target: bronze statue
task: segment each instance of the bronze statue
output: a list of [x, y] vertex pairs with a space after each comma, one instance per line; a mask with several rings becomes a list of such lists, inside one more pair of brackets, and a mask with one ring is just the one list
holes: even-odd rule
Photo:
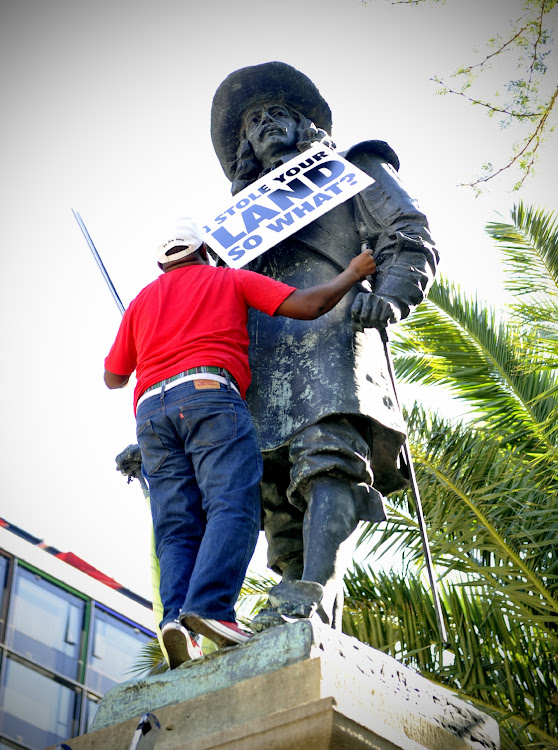
[[[373, 249], [378, 268], [372, 285], [350, 293], [332, 312], [312, 322], [264, 316], [252, 310], [249, 324], [253, 381], [246, 397], [257, 428], [264, 459], [262, 498], [269, 567], [282, 576], [282, 582], [271, 590], [268, 603], [252, 622], [256, 631], [277, 624], [290, 616], [310, 617], [316, 610], [324, 622], [340, 628], [343, 597], [343, 544], [361, 520], [378, 521], [385, 519], [382, 496], [408, 485], [407, 473], [399, 455], [406, 430], [387, 371], [385, 353], [378, 330], [403, 319], [423, 300], [433, 280], [438, 260], [425, 217], [397, 178], [398, 157], [385, 142], [372, 140], [353, 145], [343, 156], [372, 177], [375, 183], [255, 259], [248, 268], [299, 287], [320, 283], [339, 273], [367, 242]], [[213, 100], [211, 130], [215, 150], [235, 194], [262, 175], [295, 157], [318, 140], [332, 149], [330, 109], [314, 84], [305, 75], [283, 62], [272, 62], [236, 70], [220, 85]]]

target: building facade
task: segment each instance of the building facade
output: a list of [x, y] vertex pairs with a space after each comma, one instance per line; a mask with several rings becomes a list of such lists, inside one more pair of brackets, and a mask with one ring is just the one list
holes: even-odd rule
[[134, 679], [132, 669], [143, 645], [154, 637], [154, 616], [149, 602], [124, 589], [71, 553], [60, 553], [0, 519], [0, 750], [40, 750], [88, 731], [101, 698], [114, 685]]

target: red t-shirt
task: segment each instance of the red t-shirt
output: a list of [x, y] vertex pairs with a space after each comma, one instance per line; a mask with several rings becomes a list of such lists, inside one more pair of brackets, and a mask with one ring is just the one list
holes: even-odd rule
[[228, 370], [236, 380], [244, 397], [251, 379], [248, 357], [249, 341], [246, 324], [250, 306], [271, 315], [296, 288], [252, 272], [199, 264], [177, 268], [163, 274], [142, 290], [125, 311], [116, 339], [105, 361], [105, 368], [112, 373], [125, 376], [136, 370], [137, 382], [134, 394], [134, 409], [138, 399], [148, 386], [191, 368], [204, 365], [220, 366]]

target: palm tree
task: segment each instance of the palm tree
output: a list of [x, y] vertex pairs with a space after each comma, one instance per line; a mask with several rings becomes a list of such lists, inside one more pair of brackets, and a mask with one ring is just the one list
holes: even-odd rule
[[467, 418], [457, 422], [415, 406], [408, 415], [409, 435], [434, 562], [441, 579], [441, 598], [448, 630], [448, 643], [439, 642], [432, 599], [420, 573], [421, 546], [410, 493], [390, 498], [388, 520], [381, 529], [366, 527], [359, 542], [374, 559], [386, 551], [404, 554], [401, 571], [377, 572], [368, 565], [358, 565], [346, 577], [347, 597], [344, 620], [345, 631], [417, 669], [426, 676], [457, 691], [500, 721], [503, 748], [557, 748], [558, 708], [558, 411], [556, 366], [558, 362], [558, 232], [553, 215], [520, 204], [511, 211], [511, 223], [491, 223], [485, 229], [504, 251], [508, 291], [514, 296], [502, 315], [477, 299], [465, 296], [455, 284], [443, 279], [434, 286], [429, 297], [406, 323], [393, 347], [399, 379], [431, 388], [445, 387], [468, 408]]

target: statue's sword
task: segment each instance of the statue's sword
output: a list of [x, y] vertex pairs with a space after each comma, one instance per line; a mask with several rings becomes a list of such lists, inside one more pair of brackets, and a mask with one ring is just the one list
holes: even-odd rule
[[[435, 612], [442, 643], [447, 643], [447, 634], [438, 589], [437, 583], [430, 551], [420, 495], [409, 444], [407, 436], [401, 450], [409, 471], [411, 488], [415, 499], [415, 504], [423, 551], [433, 598]], [[389, 339], [385, 328], [379, 330], [380, 336], [384, 346], [384, 350], [395, 398], [401, 411], [396, 388], [395, 374], [389, 346]]]
[[[447, 631], [445, 625], [438, 588], [429, 546], [427, 532], [422, 507], [421, 499], [408, 439], [407, 436], [401, 450], [409, 471], [410, 484], [415, 500], [415, 504], [424, 557], [432, 593], [436, 618], [442, 643], [447, 643]], [[363, 217], [363, 213], [358, 196], [356, 196], [355, 205], [355, 215], [357, 230], [361, 239], [361, 250], [371, 249], [370, 237]], [[401, 407], [397, 393], [395, 373], [390, 351], [387, 330], [384, 328], [379, 330], [384, 349], [387, 366], [395, 398], [401, 412]], [[373, 290], [373, 281], [371, 277], [370, 285]]]
[[124, 315], [125, 309], [105, 267], [100, 257], [85, 225], [80, 215], [76, 210], [72, 209], [73, 214], [93, 255], [102, 274], [109, 288], [121, 314]]

